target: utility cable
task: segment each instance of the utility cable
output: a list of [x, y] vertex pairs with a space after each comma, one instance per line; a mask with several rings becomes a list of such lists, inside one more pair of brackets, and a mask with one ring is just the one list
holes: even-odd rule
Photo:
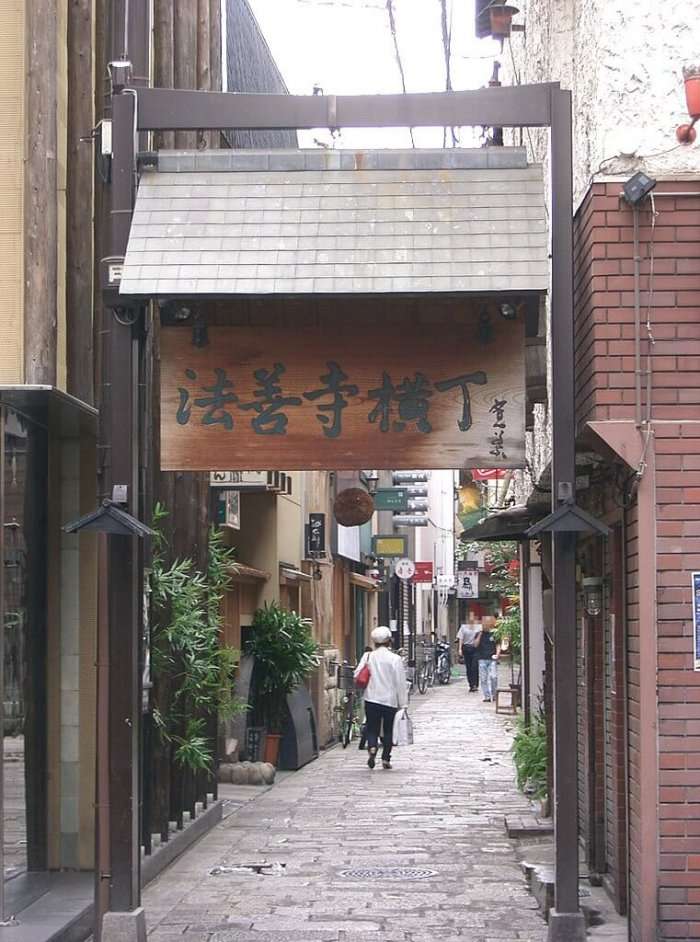
[[[441, 24], [443, 53], [445, 61], [445, 90], [449, 92], [453, 91], [451, 72], [451, 23], [448, 24], [448, 17], [447, 0], [439, 0], [441, 9]], [[458, 140], [454, 126], [451, 127], [452, 146], [457, 148]], [[443, 147], [446, 147], [446, 142], [447, 128], [443, 128]]]
[[[406, 94], [407, 90], [404, 70], [398, 43], [397, 31], [393, 4], [393, 0], [386, 0], [386, 9], [388, 17], [390, 30], [393, 42], [396, 61], [400, 76], [403, 93]], [[412, 147], [416, 148], [412, 126], [409, 131]]]

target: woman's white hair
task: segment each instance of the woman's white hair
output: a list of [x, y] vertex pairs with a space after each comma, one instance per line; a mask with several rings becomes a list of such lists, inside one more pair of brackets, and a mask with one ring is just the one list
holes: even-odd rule
[[371, 632], [371, 639], [376, 644], [384, 644], [390, 640], [392, 636], [391, 630], [386, 626], [379, 626]]

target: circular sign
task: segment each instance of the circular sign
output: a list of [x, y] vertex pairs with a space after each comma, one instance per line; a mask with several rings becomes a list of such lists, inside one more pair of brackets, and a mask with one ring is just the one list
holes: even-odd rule
[[416, 569], [414, 562], [408, 558], [400, 558], [395, 565], [395, 573], [400, 579], [407, 580], [411, 579], [415, 573]]
[[337, 522], [343, 526], [349, 527], [361, 525], [370, 520], [374, 511], [374, 502], [371, 496], [362, 488], [348, 488], [339, 492], [335, 500], [333, 510]]

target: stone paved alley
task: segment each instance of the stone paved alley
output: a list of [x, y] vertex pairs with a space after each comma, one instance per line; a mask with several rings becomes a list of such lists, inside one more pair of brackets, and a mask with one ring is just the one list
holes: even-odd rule
[[[499, 715], [476, 694], [469, 696], [463, 679], [412, 699], [416, 744], [395, 752], [394, 770], [367, 769], [365, 752], [336, 747], [300, 772], [292, 774], [229, 816], [149, 887], [143, 897], [152, 942], [179, 940], [222, 942], [430, 942], [468, 939], [472, 942], [538, 942], [546, 938], [546, 927], [529, 895], [511, 843], [504, 833], [504, 815], [528, 810], [528, 802], [515, 790], [507, 718]], [[342, 875], [348, 868], [399, 867], [434, 870], [434, 875], [409, 881], [375, 881]], [[277, 864], [269, 875], [211, 870], [261, 863]]]

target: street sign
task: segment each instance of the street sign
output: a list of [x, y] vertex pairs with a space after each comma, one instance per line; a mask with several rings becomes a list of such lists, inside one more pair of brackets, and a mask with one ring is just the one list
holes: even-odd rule
[[376, 535], [372, 537], [372, 554], [378, 558], [399, 558], [405, 556], [407, 551], [407, 537], [389, 534], [387, 535]]
[[407, 510], [409, 505], [409, 498], [407, 488], [397, 488], [379, 488], [374, 497], [375, 509], [379, 511], [400, 511]]
[[469, 571], [459, 571], [456, 578], [457, 592], [457, 597], [463, 599], [479, 599], [479, 573], [474, 569]]
[[694, 671], [700, 671], [700, 572], [696, 572], [691, 573], [692, 583], [693, 626], [694, 630]]
[[[193, 346], [191, 326], [163, 326], [161, 333], [161, 470], [304, 469], [362, 470], [370, 459], [374, 467], [423, 469], [482, 465], [511, 468], [524, 466], [525, 416], [525, 361], [524, 320], [492, 319], [490, 343], [476, 343], [477, 321], [461, 315], [441, 323], [439, 330], [426, 331], [424, 324], [406, 320], [400, 330], [378, 321], [372, 328], [371, 344], [359, 339], [357, 323], [334, 321], [333, 330], [286, 325], [207, 326], [208, 344]], [[426, 471], [411, 471], [405, 483], [424, 483]]]
[[412, 578], [413, 583], [427, 583], [432, 584], [433, 580], [433, 562], [415, 562], [415, 572]]
[[416, 566], [414, 562], [408, 558], [403, 557], [397, 560], [395, 567], [395, 572], [398, 578], [405, 580], [410, 580], [414, 575], [416, 571]]

